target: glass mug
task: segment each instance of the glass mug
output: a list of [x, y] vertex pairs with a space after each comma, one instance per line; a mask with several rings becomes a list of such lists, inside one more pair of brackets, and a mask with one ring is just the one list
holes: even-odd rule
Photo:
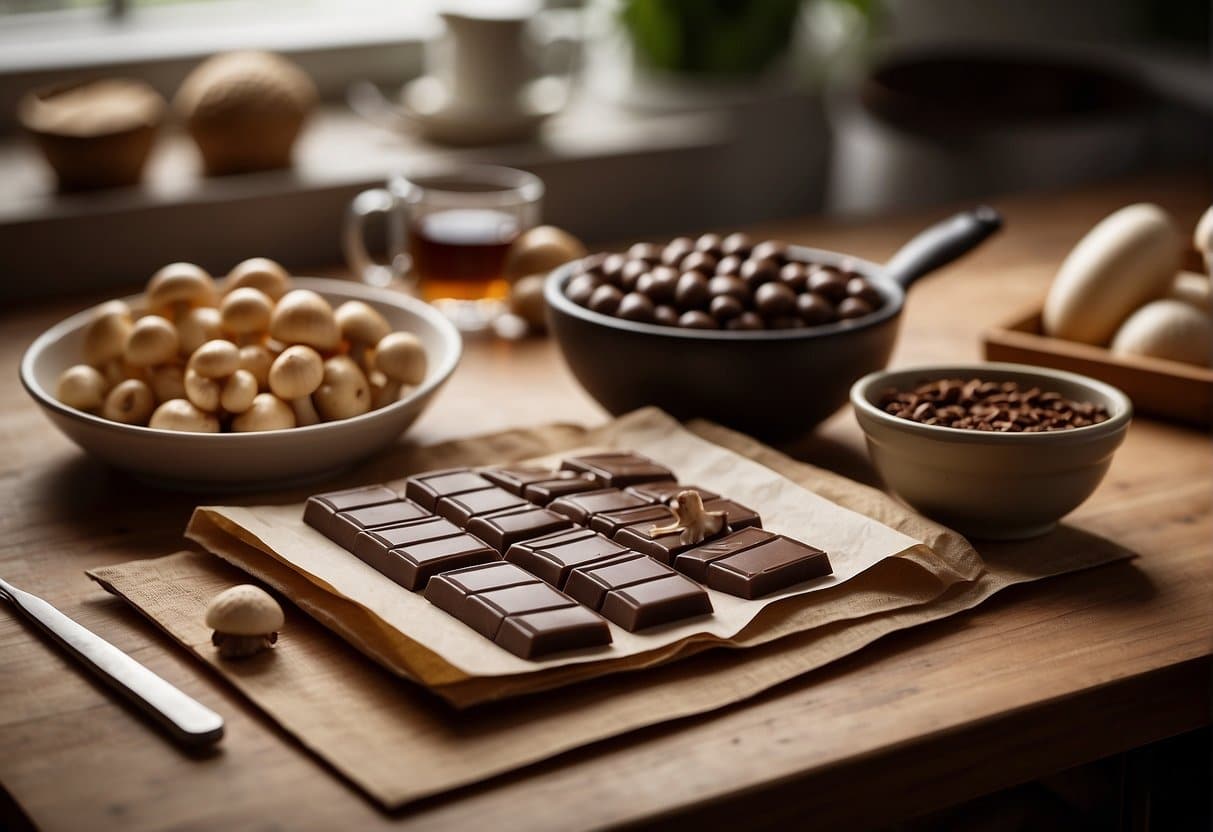
[[[361, 192], [353, 201], [347, 214], [343, 242], [347, 261], [354, 273], [371, 285], [384, 286], [398, 279], [449, 315], [461, 329], [474, 330], [488, 326], [500, 311], [509, 288], [502, 271], [509, 246], [518, 235], [539, 223], [544, 185], [535, 175], [511, 168], [484, 165], [464, 165], [427, 169], [397, 175], [384, 187]], [[377, 263], [366, 249], [364, 231], [367, 218], [376, 214], [385, 215], [388, 247], [388, 263]]]

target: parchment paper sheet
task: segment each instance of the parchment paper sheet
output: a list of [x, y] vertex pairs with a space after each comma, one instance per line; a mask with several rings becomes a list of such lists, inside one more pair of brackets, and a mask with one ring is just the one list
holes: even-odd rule
[[[1129, 557], [1131, 553], [1103, 539], [1063, 526], [1048, 536], [1021, 543], [982, 546], [987, 565], [971, 580], [959, 581], [939, 595], [936, 581], [910, 557], [889, 559], [838, 589], [819, 592], [820, 608], [783, 614], [770, 607], [740, 638], [751, 650], [714, 650], [638, 673], [619, 674], [563, 688], [558, 694], [535, 695], [458, 711], [359, 656], [342, 640], [291, 605], [279, 647], [248, 662], [219, 661], [202, 620], [206, 602], [219, 590], [247, 580], [247, 574], [196, 551], [95, 570], [89, 574], [112, 592], [123, 597], [208, 664], [287, 730], [385, 808], [394, 808], [536, 762], [568, 750], [644, 727], [730, 705], [854, 652], [882, 636], [973, 608], [1002, 588]], [[840, 504], [878, 517], [887, 525], [926, 542], [954, 563], [971, 550], [958, 536], [907, 511], [878, 491], [792, 460], [749, 439], [714, 426], [698, 423], [689, 426], [697, 435], [723, 445]], [[358, 476], [359, 480], [386, 479], [392, 470], [418, 470], [462, 463], [467, 457], [517, 459], [587, 443], [589, 437], [582, 431], [563, 426], [479, 438], [425, 449], [410, 449]], [[261, 556], [257, 575], [293, 597], [310, 597], [311, 612], [330, 609], [333, 598], [271, 557]], [[837, 613], [838, 605], [852, 606], [852, 616], [822, 624]]]

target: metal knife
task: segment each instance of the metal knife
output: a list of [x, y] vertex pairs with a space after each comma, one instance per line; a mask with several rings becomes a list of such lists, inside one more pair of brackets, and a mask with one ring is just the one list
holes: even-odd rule
[[216, 743], [223, 735], [225, 725], [221, 716], [184, 693], [111, 644], [62, 613], [43, 599], [19, 589], [0, 578], [0, 596], [6, 596], [25, 616], [77, 657], [117, 691], [126, 696], [171, 734], [173, 738], [182, 744], [195, 747]]

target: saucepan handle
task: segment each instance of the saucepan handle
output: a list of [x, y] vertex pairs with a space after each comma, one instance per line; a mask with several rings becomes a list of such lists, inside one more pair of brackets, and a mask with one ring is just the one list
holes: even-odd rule
[[957, 259], [974, 248], [1003, 226], [1001, 215], [990, 206], [981, 206], [959, 213], [919, 233], [894, 254], [884, 267], [883, 274], [906, 288], [919, 278]]

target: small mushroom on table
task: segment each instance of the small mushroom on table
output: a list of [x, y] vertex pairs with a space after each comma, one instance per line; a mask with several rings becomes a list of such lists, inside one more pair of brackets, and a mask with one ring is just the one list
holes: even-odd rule
[[251, 656], [275, 644], [285, 619], [282, 609], [275, 599], [258, 587], [250, 585], [237, 585], [217, 594], [208, 605], [205, 618], [206, 625], [214, 630], [211, 640], [223, 658], [241, 658]]

